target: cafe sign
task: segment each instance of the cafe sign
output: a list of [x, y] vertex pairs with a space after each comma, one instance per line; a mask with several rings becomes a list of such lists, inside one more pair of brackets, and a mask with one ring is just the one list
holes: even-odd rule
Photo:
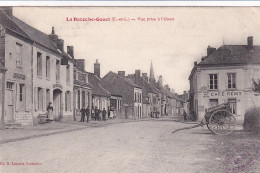
[[241, 91], [225, 91], [221, 92], [217, 91], [206, 91], [204, 92], [203, 93], [203, 97], [233, 97], [231, 96], [235, 97], [238, 96], [242, 96], [243, 92]]

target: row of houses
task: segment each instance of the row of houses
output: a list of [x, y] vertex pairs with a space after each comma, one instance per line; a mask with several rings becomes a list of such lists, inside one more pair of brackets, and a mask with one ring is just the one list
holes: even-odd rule
[[243, 122], [244, 116], [246, 111], [251, 108], [260, 106], [260, 97], [254, 90], [254, 82], [259, 82], [260, 76], [260, 45], [253, 45], [253, 37], [249, 36], [247, 39], [247, 44], [243, 45], [223, 45], [217, 49], [212, 47], [208, 46], [207, 51], [207, 56], [201, 58], [200, 63], [194, 62], [194, 66], [189, 77], [190, 85], [190, 98], [189, 98], [191, 113], [196, 119], [203, 119], [205, 109], [206, 109], [219, 104], [228, 102], [232, 109], [232, 113], [236, 114], [239, 121]]
[[157, 115], [158, 116], [170, 114], [174, 114], [182, 107], [177, 108], [177, 102], [182, 102], [182, 99], [176, 99], [176, 95], [171, 90], [168, 85], [163, 86], [161, 75], [158, 81], [155, 80], [152, 65], [151, 66], [150, 78], [147, 77], [147, 73], [142, 73], [137, 69], [134, 74], [126, 76], [124, 71], [119, 71], [118, 73], [110, 72], [102, 78], [100, 76], [100, 64], [97, 59], [94, 65], [94, 73], [85, 71], [85, 60], [74, 57], [74, 46], [67, 46], [66, 52], [64, 46], [64, 40], [55, 33], [55, 29], [53, 26], [50, 34], [46, 34], [20, 20], [12, 15], [12, 7], [0, 7], [0, 82], [1, 86], [0, 97], [0, 103], [1, 121], [7, 123], [12, 122], [24, 125], [33, 125], [38, 123], [38, 116], [46, 113], [49, 101], [53, 103], [54, 115], [54, 120], [76, 120], [81, 108], [85, 107], [112, 110], [119, 116], [126, 118], [143, 118]]

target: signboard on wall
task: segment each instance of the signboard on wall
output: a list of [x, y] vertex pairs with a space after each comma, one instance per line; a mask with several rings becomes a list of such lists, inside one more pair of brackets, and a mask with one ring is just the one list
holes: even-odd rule
[[221, 92], [217, 91], [204, 91], [202, 95], [204, 97], [230, 97], [234, 96], [232, 97], [242, 96], [243, 94], [243, 92], [241, 91], [225, 91]]

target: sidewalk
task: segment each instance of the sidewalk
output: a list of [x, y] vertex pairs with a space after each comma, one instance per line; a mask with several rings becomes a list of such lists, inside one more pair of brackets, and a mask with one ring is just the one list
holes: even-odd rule
[[51, 122], [53, 123], [48, 123], [30, 127], [26, 127], [17, 129], [10, 129], [0, 130], [0, 144], [2, 144], [12, 142], [29, 139], [43, 136], [47, 136], [49, 135], [63, 133], [71, 131], [80, 130], [85, 128], [87, 127], [81, 126], [77, 126], [65, 125], [61, 123], [57, 122]]

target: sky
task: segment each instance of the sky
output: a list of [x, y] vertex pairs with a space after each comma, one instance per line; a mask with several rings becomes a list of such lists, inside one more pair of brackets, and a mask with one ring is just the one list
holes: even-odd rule
[[[180, 94], [189, 89], [189, 82], [188, 78], [194, 65], [194, 61], [200, 62], [201, 57], [206, 55], [206, 50], [208, 46], [219, 48], [223, 44], [230, 44], [237, 45], [246, 44], [248, 36], [254, 36], [254, 44], [260, 44], [260, 24], [259, 20], [260, 16], [260, 7], [14, 7], [13, 12], [15, 16], [32, 26], [47, 34], [51, 34], [51, 28], [55, 26], [55, 32], [60, 38], [64, 39], [65, 49], [69, 45], [74, 45], [74, 55], [76, 59], [86, 59], [85, 67], [87, 71], [93, 72], [96, 59], [101, 63], [101, 78], [110, 71], [126, 71], [126, 74], [133, 74], [137, 68], [143, 73], [148, 73], [148, 77], [152, 61], [156, 80], [161, 74], [163, 78], [163, 85], [167, 84], [176, 91], [175, 92]], [[136, 20], [124, 21], [67, 21], [67, 18], [85, 18], [118, 18], [134, 19]], [[174, 19], [170, 21], [158, 20], [164, 17]], [[148, 18], [156, 18], [156, 21], [147, 21]], [[140, 21], [141, 18], [146, 21]]]

